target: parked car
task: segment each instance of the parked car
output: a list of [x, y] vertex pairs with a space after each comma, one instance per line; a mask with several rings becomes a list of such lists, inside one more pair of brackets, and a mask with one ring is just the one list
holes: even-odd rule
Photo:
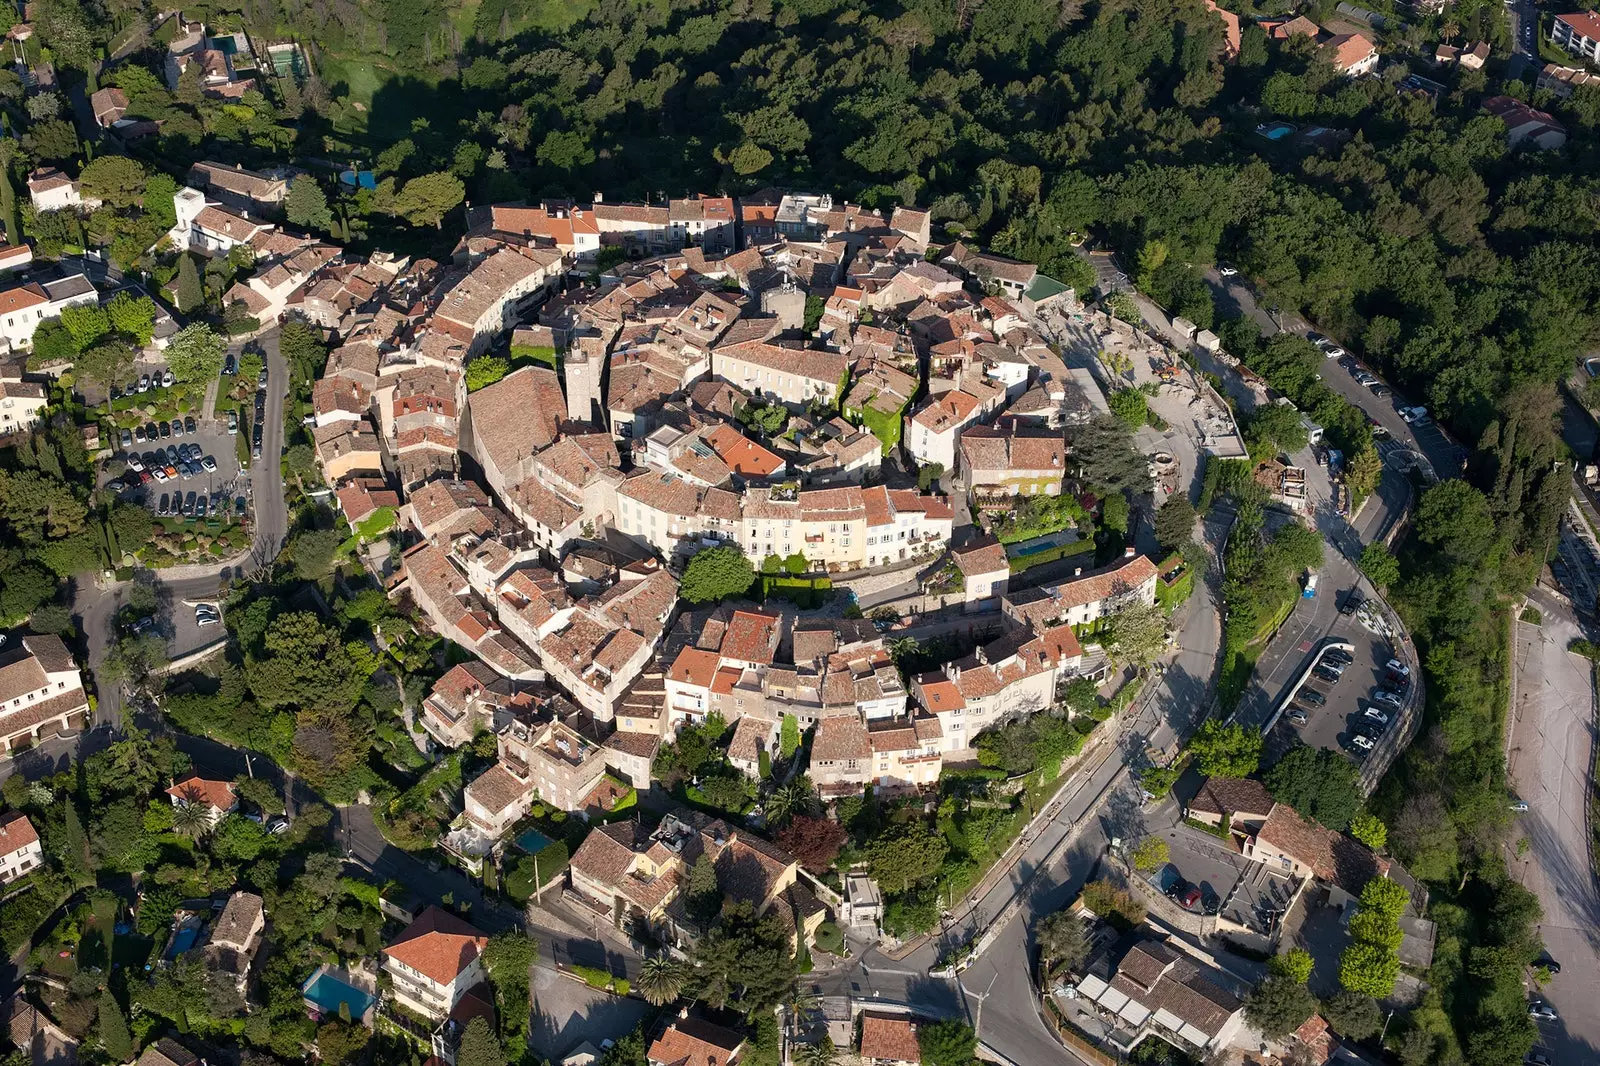
[[1540, 1000], [1534, 1000], [1530, 1003], [1529, 1012], [1529, 1017], [1537, 1021], [1556, 1021], [1558, 1016], [1554, 1008], [1544, 1001]]
[[267, 385], [269, 377], [268, 369], [264, 364], [258, 374], [258, 387], [263, 388]]
[[1316, 331], [1308, 331], [1306, 335], [1306, 339], [1313, 344], [1320, 347], [1329, 340], [1326, 336]]
[[133, 438], [136, 443], [145, 443], [147, 439], [144, 425], [135, 426], [133, 433]]
[[1403, 406], [1397, 409], [1403, 420], [1409, 424], [1415, 424], [1419, 418], [1426, 417], [1428, 413], [1425, 407], [1419, 406], [1407, 407]]
[[127, 429], [122, 429], [119, 434], [119, 441], [122, 448], [126, 449], [132, 446], [134, 442], [134, 437], [131, 431]]
[[175, 377], [172, 371], [169, 369], [161, 374], [161, 386], [167, 388], [172, 387], [175, 383]]
[[194, 416], [191, 415], [184, 418], [185, 432], [192, 435], [197, 431], [197, 422]]
[[1559, 975], [1561, 971], [1561, 966], [1559, 962], [1547, 954], [1546, 954], [1535, 960], [1534, 966], [1537, 968], [1542, 968], [1548, 971], [1552, 975]]
[[1298, 708], [1291, 707], [1288, 711], [1286, 716], [1290, 722], [1297, 726], [1305, 726], [1308, 722], [1308, 717], [1304, 711]]
[[169, 510], [170, 500], [169, 494], [162, 493], [158, 502], [155, 513], [159, 516], [165, 516]]
[[1323, 665], [1319, 665], [1314, 669], [1313, 675], [1330, 684], [1335, 684], [1339, 681], [1341, 674]]
[[1410, 672], [1410, 668], [1398, 659], [1389, 658], [1384, 665], [1386, 669], [1393, 673], [1399, 674], [1403, 676], [1409, 676]]
[[1333, 664], [1347, 665], [1353, 662], [1353, 657], [1350, 653], [1339, 647], [1327, 647], [1322, 654], [1323, 661]]
[[208, 496], [204, 494], [200, 494], [197, 500], [196, 507], [196, 517], [203, 518], [207, 515], [208, 505]]
[[1237, 276], [1239, 272], [1236, 267], [1226, 264], [1218, 264], [1218, 269], [1219, 275], [1225, 278]]
[[1372, 693], [1371, 699], [1375, 702], [1384, 704], [1396, 708], [1400, 707], [1403, 703], [1402, 697], [1396, 693], [1388, 690], [1377, 690]]
[[1375, 397], [1382, 398], [1391, 395], [1392, 391], [1388, 386], [1379, 383], [1371, 386], [1370, 390]]
[[1515, 813], [1527, 813], [1529, 810], [1529, 805], [1526, 801], [1516, 800], [1509, 804], [1509, 810]]
[[1363, 753], [1367, 753], [1373, 750], [1375, 745], [1373, 739], [1359, 733], [1351, 735], [1349, 743], [1352, 747]]
[[1325, 357], [1332, 358], [1343, 358], [1347, 356], [1347, 351], [1335, 344], [1329, 344], [1323, 348]]
[[237, 435], [239, 428], [239, 422], [238, 415], [236, 410], [230, 409], [227, 416], [227, 433]]
[[207, 455], [201, 460], [201, 464], [204, 470], [208, 472], [216, 472], [218, 468], [216, 462], [212, 456]]
[[170, 438], [171, 434], [171, 425], [164, 421], [158, 423], [158, 436], [163, 439]]
[[1382, 725], [1387, 725], [1389, 720], [1388, 714], [1382, 710], [1376, 707], [1368, 706], [1363, 713], [1365, 718], [1376, 722]]
[[149, 374], [144, 374], [140, 376], [136, 385], [136, 391], [141, 394], [148, 392], [151, 386], [151, 380]]
[[1306, 704], [1317, 707], [1324, 706], [1327, 698], [1318, 690], [1307, 687], [1302, 687], [1297, 694], [1297, 699]]
[[222, 370], [223, 376], [231, 376], [237, 373], [237, 363], [235, 355], [230, 352], [226, 354]]

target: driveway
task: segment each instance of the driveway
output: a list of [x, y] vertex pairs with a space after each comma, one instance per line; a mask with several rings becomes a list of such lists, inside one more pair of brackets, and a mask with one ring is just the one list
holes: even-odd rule
[[1517, 817], [1512, 837], [1528, 840], [1526, 854], [1508, 854], [1509, 869], [1541, 900], [1545, 917], [1539, 929], [1549, 953], [1563, 969], [1539, 994], [1556, 1008], [1561, 1020], [1540, 1025], [1541, 1043], [1550, 1059], [1566, 1066], [1592, 1066], [1600, 1062], [1600, 1014], [1594, 1010], [1594, 989], [1600, 985], [1600, 900], [1589, 852], [1590, 835], [1585, 816], [1591, 797], [1595, 709], [1590, 663], [1566, 650], [1570, 640], [1586, 635], [1568, 607], [1542, 589], [1535, 589], [1529, 600], [1542, 614], [1541, 626], [1515, 621], [1515, 688], [1509, 748], [1509, 772], [1517, 795], [1529, 804], [1529, 811]]
[[[273, 562], [287, 537], [288, 511], [284, 498], [280, 461], [284, 438], [284, 410], [289, 368], [279, 349], [276, 327], [255, 340], [265, 353], [269, 374], [262, 455], [250, 472], [249, 502], [255, 525], [250, 554], [221, 563], [176, 567], [151, 573], [163, 605], [162, 632], [169, 636], [169, 653], [175, 657], [186, 654], [214, 639], [207, 630], [195, 627], [189, 603], [214, 600], [223, 581], [247, 576]], [[73, 607], [88, 641], [90, 670], [98, 670], [108, 648], [115, 644], [114, 619], [125, 582], [102, 586], [84, 578], [75, 585]], [[95, 722], [112, 726], [120, 722], [121, 693], [110, 686], [100, 686]], [[242, 342], [232, 349], [236, 356], [243, 347]]]

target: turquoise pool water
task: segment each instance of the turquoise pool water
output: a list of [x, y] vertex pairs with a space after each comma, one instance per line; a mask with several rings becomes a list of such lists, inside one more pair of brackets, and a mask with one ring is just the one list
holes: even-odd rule
[[521, 850], [530, 855], [537, 854], [549, 845], [553, 841], [536, 829], [530, 828], [517, 836], [514, 841], [515, 845]]
[[1292, 127], [1284, 127], [1280, 126], [1268, 130], [1264, 135], [1269, 140], [1276, 141], [1288, 136], [1293, 132]]
[[1045, 551], [1052, 550], [1060, 546], [1056, 543], [1052, 542], [1044, 542], [1030, 545], [1017, 549], [1013, 554], [1018, 557], [1025, 556]]
[[345, 982], [326, 971], [317, 974], [303, 990], [304, 998], [324, 1014], [339, 1015], [341, 1004], [347, 1004], [350, 1018], [358, 1022], [375, 1001], [372, 995]]
[[168, 959], [174, 959], [191, 949], [197, 941], [200, 934], [200, 928], [193, 926], [182, 928], [175, 936], [172, 945], [167, 955]]

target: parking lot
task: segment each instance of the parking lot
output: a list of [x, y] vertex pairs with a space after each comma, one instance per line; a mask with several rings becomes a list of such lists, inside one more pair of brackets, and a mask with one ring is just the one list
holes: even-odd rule
[[[123, 497], [148, 506], [159, 519], [179, 520], [218, 517], [227, 520], [239, 515], [239, 497], [248, 497], [247, 475], [241, 476], [236, 443], [224, 420], [190, 416], [161, 423], [151, 422], [137, 430], [122, 430], [116, 445], [115, 457], [127, 463], [128, 471], [139, 478], [140, 485], [123, 491]], [[149, 429], [157, 429], [154, 441], [149, 438]]]
[[[1373, 699], [1376, 693], [1387, 693], [1404, 703], [1409, 694], [1409, 680], [1398, 680], [1384, 665], [1396, 655], [1384, 631], [1385, 623], [1371, 608], [1341, 615], [1323, 641], [1303, 641], [1296, 650], [1302, 654], [1278, 699], [1285, 699], [1305, 668], [1317, 666], [1282, 712], [1267, 739], [1269, 761], [1291, 747], [1297, 740], [1313, 747], [1343, 750], [1359, 761], [1367, 754], [1356, 738], [1363, 737], [1375, 741], [1397, 722], [1399, 709], [1391, 699]], [[1337, 591], [1341, 607], [1350, 590]], [[1337, 670], [1337, 681], [1321, 670]], [[1348, 657], [1341, 669], [1336, 660]]]

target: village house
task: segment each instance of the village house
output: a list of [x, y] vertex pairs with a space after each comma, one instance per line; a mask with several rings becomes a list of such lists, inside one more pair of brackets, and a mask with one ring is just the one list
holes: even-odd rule
[[257, 953], [262, 945], [265, 922], [263, 900], [259, 895], [237, 890], [230, 897], [213, 926], [204, 952], [208, 970], [224, 975], [233, 982], [240, 992], [244, 992]]
[[195, 773], [191, 773], [177, 780], [166, 791], [174, 808], [197, 806], [203, 810], [209, 825], [213, 827], [229, 814], [238, 809], [238, 794], [231, 781], [206, 779]]
[[185, 186], [173, 195], [176, 222], [169, 235], [174, 246], [214, 257], [227, 256], [235, 247], [252, 246], [258, 237], [272, 232], [275, 227], [270, 223], [252, 219], [241, 213], [235, 213], [208, 199], [200, 190]]
[[906, 417], [905, 447], [921, 466], [940, 464], [946, 472], [955, 473], [959, 440], [963, 429], [979, 421], [985, 413], [983, 401], [959, 389], [951, 389], [929, 399], [918, 409]]
[[1125, 1054], [1145, 1039], [1165, 1039], [1193, 1054], [1206, 1055], [1230, 1047], [1244, 1026], [1244, 1001], [1229, 988], [1237, 984], [1220, 970], [1162, 940], [1143, 934], [1117, 940], [1088, 961], [1075, 985], [1080, 996], [1117, 1015], [1120, 1023], [1113, 1038]]
[[648, 1047], [646, 1055], [648, 1066], [738, 1066], [745, 1046], [745, 1039], [737, 1033], [699, 1018], [689, 1016], [686, 1007]]
[[528, 247], [503, 247], [464, 273], [440, 286], [435, 295], [437, 306], [433, 316], [433, 327], [468, 345], [468, 357], [483, 350], [499, 334], [510, 327], [521, 312], [546, 297], [565, 271], [565, 259], [557, 251]]
[[437, 1023], [449, 1018], [470, 995], [491, 1002], [481, 956], [489, 938], [468, 923], [435, 906], [430, 906], [383, 950], [383, 969], [391, 978], [393, 996], [403, 1006]]
[[1514, 148], [1524, 143], [1541, 150], [1553, 150], [1561, 148], [1567, 141], [1566, 129], [1549, 113], [1532, 108], [1514, 98], [1506, 96], [1495, 96], [1484, 100], [1482, 106], [1485, 111], [1500, 119], [1506, 128], [1508, 146]]
[[998, 606], [998, 599], [1007, 593], [1011, 571], [1008, 557], [1003, 545], [992, 537], [985, 537], [962, 548], [951, 550], [951, 561], [961, 578], [960, 595], [967, 611], [989, 610]]
[[1348, 77], [1359, 77], [1373, 72], [1378, 65], [1379, 55], [1373, 42], [1360, 33], [1335, 35], [1322, 46], [1336, 70]]
[[917, 1035], [918, 1021], [914, 1016], [907, 1014], [893, 1014], [877, 1010], [861, 1011], [858, 1053], [863, 1066], [920, 1066], [923, 1060]]
[[1087, 625], [1129, 603], [1138, 602], [1154, 604], [1158, 567], [1146, 556], [1137, 554], [1129, 547], [1127, 556], [1119, 562], [1088, 574], [1076, 572], [1072, 578], [1053, 585], [1009, 593], [1002, 599], [1002, 611], [1017, 624], [1039, 628], [1063, 623], [1073, 626]]
[[186, 182], [189, 186], [206, 191], [219, 198], [229, 200], [239, 207], [264, 211], [279, 207], [287, 200], [289, 181], [284, 177], [248, 170], [237, 164], [233, 165], [212, 161], [200, 161], [191, 167]]
[[1008, 509], [1015, 505], [1011, 497], [1039, 495], [1059, 496], [1062, 491], [1067, 448], [1064, 438], [1057, 434], [973, 425], [962, 433], [960, 439], [963, 478], [968, 488], [969, 499], [979, 506], [997, 506]]
[[527, 816], [535, 799], [564, 812], [584, 812], [606, 775], [606, 751], [594, 738], [555, 716], [544, 719], [515, 718], [498, 732], [499, 761], [466, 786], [465, 809], [468, 821], [490, 839], [499, 839], [517, 822]]
[[100, 206], [100, 201], [92, 198], [86, 200], [81, 195], [79, 183], [55, 167], [42, 167], [31, 172], [28, 179], [28, 186], [30, 201], [36, 212], [45, 212], [69, 208], [91, 211]]
[[50, 281], [30, 281], [0, 291], [0, 340], [8, 350], [30, 349], [35, 330], [44, 321], [57, 318], [68, 307], [93, 305], [98, 303], [98, 291], [85, 274], [78, 274]]
[[43, 861], [42, 847], [37, 831], [26, 815], [19, 811], [11, 811], [0, 816], [0, 884], [8, 884], [39, 866]]
[[751, 341], [715, 348], [712, 352], [712, 373], [717, 378], [742, 389], [751, 395], [782, 403], [795, 410], [801, 410], [814, 401], [830, 404], [837, 403], [849, 370], [849, 360], [840, 354], [812, 349], [786, 348], [763, 341]]
[[28, 635], [0, 657], [0, 757], [10, 757], [28, 749], [40, 741], [86, 729], [89, 708], [78, 665], [60, 638], [53, 635]]
[[454, 666], [438, 680], [422, 703], [418, 721], [431, 737], [444, 748], [455, 749], [469, 742], [480, 731], [498, 732], [522, 707], [531, 706], [531, 701], [512, 682], [481, 662], [475, 660]]
[[27, 432], [39, 423], [48, 403], [48, 395], [44, 386], [36, 382], [26, 381], [10, 372], [0, 372], [0, 439], [14, 433]]

